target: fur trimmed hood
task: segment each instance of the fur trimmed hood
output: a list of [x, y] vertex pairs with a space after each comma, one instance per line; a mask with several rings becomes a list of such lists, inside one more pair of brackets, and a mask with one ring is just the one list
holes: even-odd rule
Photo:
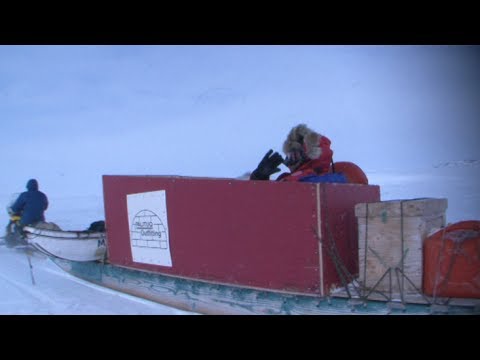
[[307, 157], [312, 160], [320, 158], [322, 154], [322, 149], [320, 146], [322, 135], [314, 131], [309, 128], [304, 124], [299, 124], [291, 129], [291, 130], [283, 144], [283, 152], [286, 154], [303, 149]]

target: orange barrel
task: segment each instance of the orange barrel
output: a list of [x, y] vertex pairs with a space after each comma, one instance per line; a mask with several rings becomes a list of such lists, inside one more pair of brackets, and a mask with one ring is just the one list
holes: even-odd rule
[[[347, 183], [363, 184], [368, 185], [368, 180], [366, 175], [361, 168], [357, 165], [351, 162], [343, 161], [334, 162], [335, 173], [343, 173], [347, 180]], [[332, 167], [329, 171], [332, 172]]]
[[440, 297], [475, 298], [480, 298], [480, 221], [461, 221], [448, 226], [427, 237], [424, 243], [424, 261], [423, 290], [426, 295]]

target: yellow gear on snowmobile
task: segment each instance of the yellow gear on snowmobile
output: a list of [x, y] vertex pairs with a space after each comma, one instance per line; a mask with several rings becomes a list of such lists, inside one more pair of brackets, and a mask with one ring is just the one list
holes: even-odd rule
[[20, 220], [22, 218], [18, 215], [11, 215], [10, 218], [12, 222], [16, 222]]

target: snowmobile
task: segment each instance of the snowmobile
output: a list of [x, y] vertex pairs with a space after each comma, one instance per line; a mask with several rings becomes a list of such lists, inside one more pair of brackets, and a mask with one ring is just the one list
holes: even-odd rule
[[6, 230], [4, 238], [5, 244], [8, 247], [24, 246], [28, 244], [26, 237], [20, 224], [20, 219], [21, 219], [20, 215], [13, 213], [9, 208], [8, 210], [10, 219], [8, 225], [6, 226]]

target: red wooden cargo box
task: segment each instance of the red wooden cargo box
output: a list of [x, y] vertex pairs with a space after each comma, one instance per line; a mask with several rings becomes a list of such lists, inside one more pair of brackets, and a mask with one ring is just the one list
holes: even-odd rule
[[238, 286], [316, 295], [325, 295], [340, 281], [328, 251], [319, 244], [333, 238], [340, 258], [351, 273], [358, 274], [358, 244], [357, 225], [354, 209], [356, 203], [380, 201], [379, 186], [351, 184], [320, 184], [162, 176], [122, 176], [104, 175], [103, 184], [109, 257], [111, 264], [147, 271]]

